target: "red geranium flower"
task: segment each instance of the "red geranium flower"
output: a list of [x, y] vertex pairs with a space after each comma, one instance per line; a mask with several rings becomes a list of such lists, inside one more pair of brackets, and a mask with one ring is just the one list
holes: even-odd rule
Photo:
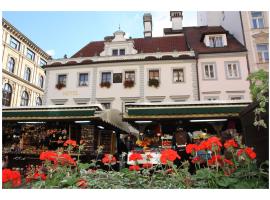
[[139, 171], [140, 169], [141, 168], [137, 165], [131, 165], [133, 166], [129, 166], [129, 170], [132, 171]]
[[87, 181], [86, 180], [81, 178], [81, 179], [78, 180], [76, 184], [77, 187], [83, 188], [87, 188]]
[[225, 159], [224, 158], [224, 162], [228, 164], [229, 165], [233, 166], [234, 164], [231, 160]]
[[42, 152], [40, 155], [40, 160], [46, 160], [53, 161], [55, 164], [57, 161], [58, 154], [56, 152], [50, 151], [45, 151], [47, 152]]
[[229, 139], [231, 140], [227, 140], [224, 144], [224, 146], [227, 150], [227, 148], [233, 147], [237, 148], [238, 146], [238, 145], [235, 141], [234, 139]]
[[62, 165], [66, 164], [67, 162], [67, 164], [76, 165], [76, 163], [71, 157], [69, 154], [63, 154], [59, 156], [59, 160], [60, 160]]
[[223, 163], [223, 161], [221, 155], [216, 155], [215, 157], [215, 155], [211, 157], [212, 158], [208, 160], [208, 165], [224, 164]]
[[167, 150], [163, 150], [161, 153], [160, 160], [162, 164], [166, 164], [168, 162], [166, 161], [170, 161], [173, 162], [176, 158], [181, 159], [181, 158], [177, 153], [177, 152], [171, 149], [165, 149]]
[[199, 149], [198, 145], [194, 144], [188, 144], [186, 147], [186, 153], [188, 153], [188, 154], [197, 152]]
[[248, 147], [244, 148], [246, 149], [240, 149], [237, 153], [238, 157], [239, 156], [243, 153], [244, 153], [252, 160], [256, 158], [256, 154], [253, 150], [252, 148]]
[[193, 158], [191, 162], [195, 164], [196, 163], [200, 163], [201, 160], [199, 156], [197, 156]]
[[65, 141], [64, 146], [73, 145], [71, 146], [76, 147], [77, 143], [76, 145], [76, 141], [72, 140], [66, 140], [66, 143]]
[[220, 150], [220, 147], [222, 147], [222, 145], [219, 138], [218, 138], [214, 136], [215, 137], [212, 137], [208, 138], [206, 142], [207, 146], [207, 149], [212, 150], [214, 149], [212, 148], [218, 148], [214, 150]]
[[116, 164], [116, 159], [113, 155], [109, 154], [105, 154], [103, 158], [102, 157], [102, 161], [105, 165], [110, 164]]
[[153, 164], [151, 163], [144, 163], [142, 167], [146, 169], [153, 167]]
[[3, 169], [2, 172], [2, 183], [6, 183], [10, 181], [12, 182], [12, 186], [15, 187], [17, 187], [21, 185], [21, 176], [19, 171], [13, 171], [9, 169]]
[[132, 161], [143, 160], [143, 159], [142, 155], [137, 153], [134, 153], [129, 156], [129, 161]]

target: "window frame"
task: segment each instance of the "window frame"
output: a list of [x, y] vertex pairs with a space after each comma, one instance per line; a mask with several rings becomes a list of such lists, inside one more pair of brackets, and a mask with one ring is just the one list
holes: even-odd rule
[[[216, 63], [210, 63], [212, 62], [208, 63], [202, 63], [202, 70], [203, 76], [203, 80], [217, 80], [217, 76]], [[206, 77], [206, 74], [205, 67], [206, 65], [210, 66], [208, 65], [213, 65], [213, 68], [214, 76], [215, 77], [211, 78]]]
[[[89, 73], [87, 72], [79, 72], [78, 77], [78, 86], [81, 87], [85, 87], [89, 86]], [[86, 81], [86, 84], [82, 84], [81, 81], [81, 75], [87, 75], [87, 81], [84, 80], [85, 83]]]
[[[36, 100], [36, 106], [42, 106], [42, 99], [39, 97], [37, 97]], [[38, 104], [38, 100], [40, 100], [40, 104]]]
[[[120, 50], [116, 49], [112, 49], [112, 56], [118, 56], [119, 54], [118, 50], [119, 51]], [[115, 55], [115, 53], [116, 53], [116, 54]]]
[[[251, 11], [251, 18], [252, 28], [255, 29], [261, 29], [265, 28], [264, 17], [263, 13], [262, 11]], [[255, 16], [257, 17], [252, 16], [253, 12], [254, 14], [255, 12], [259, 13], [260, 12], [261, 14], [261, 16]], [[260, 27], [260, 21], [259, 23], [260, 18], [262, 21], [262, 27]], [[256, 28], [254, 25], [254, 19], [256, 23], [255, 22], [256, 26]]]
[[[28, 106], [29, 104], [29, 100], [30, 98], [28, 92], [24, 90], [21, 95], [21, 99], [20, 106]], [[27, 98], [23, 98], [24, 96], [22, 95], [26, 94], [27, 96]], [[24, 101], [24, 105], [23, 103]]]
[[[67, 85], [67, 74], [57, 74], [57, 84], [61, 84], [60, 83], [64, 85], [61, 87], [66, 87]], [[64, 84], [61, 80], [60, 82], [60, 78], [61, 76], [65, 77], [65, 81]]]
[[[209, 43], [209, 47], [214, 48], [224, 47], [224, 44], [222, 35], [208, 35]], [[218, 47], [217, 43], [218, 45], [217, 40], [218, 42], [217, 38], [219, 38], [221, 43], [220, 47], [219, 45]], [[214, 38], [214, 40], [211, 40], [211, 38]]]
[[[112, 83], [112, 72], [110, 71], [104, 71], [102, 72], [101, 73], [101, 78], [100, 83], [106, 83], [107, 82]], [[106, 77], [106, 81], [103, 81], [103, 74], [109, 74], [110, 76], [110, 80], [108, 81]]]
[[[244, 96], [242, 95], [229, 95], [229, 100], [243, 100], [244, 98]], [[241, 98], [239, 99], [231, 99], [233, 98]]]
[[[5, 106], [10, 107], [11, 105], [12, 98], [12, 94], [13, 90], [11, 85], [9, 83], [5, 83], [3, 88], [2, 89], [2, 106]], [[7, 88], [8, 86], [10, 90], [9, 91], [5, 89]]]
[[[44, 77], [41, 75], [39, 75], [38, 84], [40, 88], [43, 88], [44, 84]], [[42, 83], [41, 81], [42, 78]]]
[[[177, 83], [175, 84], [181, 83], [185, 83], [185, 69], [181, 67], [182, 68], [173, 68], [172, 71], [172, 79], [173, 83]], [[183, 74], [183, 81], [177, 81], [174, 80], [175, 76], [174, 77], [175, 71], [179, 71], [182, 70]], [[179, 80], [179, 72], [178, 74], [178, 78], [177, 76], [178, 80]]]
[[[31, 50], [28, 48], [27, 47], [26, 56], [27, 58], [33, 61], [35, 60], [35, 52]], [[29, 58], [29, 56], [30, 56], [30, 57]]]
[[[20, 51], [21, 42], [14, 37], [10, 35], [10, 40], [9, 44], [12, 48], [18, 50], [16, 51]], [[12, 46], [13, 43], [14, 45], [15, 43], [16, 47]], [[14, 41], [16, 42], [13, 42]]]
[[[125, 71], [124, 72], [124, 81], [130, 80], [128, 81], [134, 81], [135, 84], [135, 81], [136, 77], [135, 70], [127, 70]], [[133, 78], [130, 78], [132, 79], [127, 78], [127, 74], [133, 74]]]
[[[100, 103], [105, 110], [111, 109], [111, 102], [102, 102]], [[105, 104], [110, 106], [108, 107], [103, 105], [106, 105]]]
[[[47, 65], [47, 63], [44, 59], [40, 58], [39, 66], [42, 67], [46, 65]], [[45, 63], [45, 64], [44, 65], [44, 63]]]
[[[152, 79], [156, 79], [156, 80], [160, 81], [160, 69], [148, 69], [148, 81]], [[158, 73], [158, 79], [154, 78], [151, 78], [150, 73], [154, 71], [157, 71]]]
[[[256, 48], [258, 59], [258, 63], [265, 63], [269, 62], [269, 44], [265, 43], [258, 43], [260, 44], [256, 44]], [[267, 50], [258, 50], [258, 45], [262, 45], [260, 46], [265, 45], [267, 48]], [[262, 56], [262, 60], [260, 62], [260, 58], [259, 54], [260, 52]], [[268, 60], [265, 59], [265, 52], [268, 56]]]
[[[224, 63], [225, 65], [226, 79], [241, 79], [241, 74], [240, 65], [238, 61], [227, 61]], [[230, 64], [233, 68], [233, 65], [236, 65], [237, 75], [238, 76], [234, 76], [234, 71], [232, 67], [232, 76], [230, 76], [229, 71], [229, 66]]]
[[[32, 72], [30, 67], [26, 66], [26, 68], [25, 68], [25, 72], [24, 72], [24, 80], [25, 80], [29, 82], [31, 81], [31, 74]], [[29, 72], [29, 73], [26, 73]], [[28, 75], [28, 76], [27, 75]], [[27, 76], [27, 77], [26, 76]]]
[[[121, 56], [126, 55], [126, 51], [125, 48], [121, 48], [123, 49], [119, 49], [118, 53], [120, 57]], [[121, 51], [124, 52], [122, 55]]]
[[[7, 69], [10, 73], [14, 73], [15, 69], [15, 63], [16, 63], [15, 59], [11, 56], [9, 56], [7, 64]], [[11, 68], [10, 64], [10, 61], [13, 61], [12, 71], [10, 71], [10, 66]]]

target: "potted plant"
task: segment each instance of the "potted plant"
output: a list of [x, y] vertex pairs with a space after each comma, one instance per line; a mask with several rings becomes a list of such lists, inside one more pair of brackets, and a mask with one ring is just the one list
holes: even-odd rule
[[56, 84], [56, 88], [59, 90], [63, 88], [64, 86], [65, 88], [65, 84], [64, 84], [60, 82]]
[[130, 88], [134, 86], [134, 81], [132, 80], [125, 80], [124, 83], [124, 87], [126, 88]]
[[157, 88], [158, 86], [159, 88], [159, 80], [155, 79], [149, 79], [148, 85], [151, 87], [153, 86]]
[[105, 87], [110, 88], [111, 84], [110, 82], [101, 82], [100, 85], [100, 87]]

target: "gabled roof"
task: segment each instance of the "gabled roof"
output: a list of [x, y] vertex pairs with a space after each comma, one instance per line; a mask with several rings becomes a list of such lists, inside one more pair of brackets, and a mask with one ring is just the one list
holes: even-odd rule
[[[235, 38], [230, 34], [221, 26], [210, 26], [212, 27], [206, 26], [201, 26], [197, 27], [185, 27], [183, 28], [187, 43], [188, 43], [189, 47], [193, 49], [197, 54], [216, 53], [223, 53], [238, 52], [242, 52], [247, 51], [245, 47]], [[223, 47], [214, 47], [216, 48], [207, 47], [202, 40], [203, 37], [208, 34], [226, 34], [227, 36], [227, 46]]]
[[[130, 39], [134, 41], [134, 46], [138, 53], [148, 53], [163, 52], [184, 51], [189, 51], [189, 49], [186, 43], [185, 37], [183, 36], [174, 36], [170, 37], [162, 37], [144, 38], [140, 38]], [[91, 42], [81, 49], [70, 58], [83, 57], [90, 57], [97, 56], [103, 51], [104, 47], [104, 41], [94, 41], [96, 42]]]

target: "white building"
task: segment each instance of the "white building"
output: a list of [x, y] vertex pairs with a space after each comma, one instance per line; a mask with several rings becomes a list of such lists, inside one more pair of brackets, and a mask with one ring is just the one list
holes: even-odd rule
[[235, 11], [200, 11], [197, 15], [197, 22], [199, 26], [206, 26], [204, 25], [213, 26], [222, 26], [231, 33], [232, 33], [234, 37], [244, 45], [245, 45], [248, 51], [248, 64], [251, 72], [255, 71], [259, 69], [269, 70], [269, 12], [265, 11], [243, 11], [239, 12]]
[[[220, 100], [231, 100], [233, 95], [236, 95], [238, 99], [250, 100], [248, 88], [249, 84], [246, 80], [248, 73], [246, 59], [246, 48], [231, 35], [221, 27], [211, 27], [207, 29], [204, 27], [182, 27], [182, 21], [183, 17], [181, 11], [170, 11], [172, 24], [172, 28], [164, 28], [164, 37], [152, 37], [152, 19], [150, 14], [144, 15], [144, 38], [127, 39], [124, 32], [120, 30], [116, 31], [113, 36], [106, 36], [103, 41], [95, 41], [88, 44], [70, 58], [64, 59], [52, 60], [46, 67], [46, 73], [47, 77], [45, 93], [47, 105], [67, 105], [97, 103], [101, 103], [106, 108], [114, 108], [122, 111], [124, 103], [150, 102], [154, 103], [161, 102], [173, 102], [207, 100], [214, 100], [213, 96]], [[230, 73], [237, 69], [235, 77], [226, 77], [226, 74]], [[202, 69], [208, 78], [201, 76]], [[218, 43], [220, 37], [222, 41]], [[216, 42], [220, 45], [216, 47]], [[228, 73], [225, 72], [229, 68]]]

